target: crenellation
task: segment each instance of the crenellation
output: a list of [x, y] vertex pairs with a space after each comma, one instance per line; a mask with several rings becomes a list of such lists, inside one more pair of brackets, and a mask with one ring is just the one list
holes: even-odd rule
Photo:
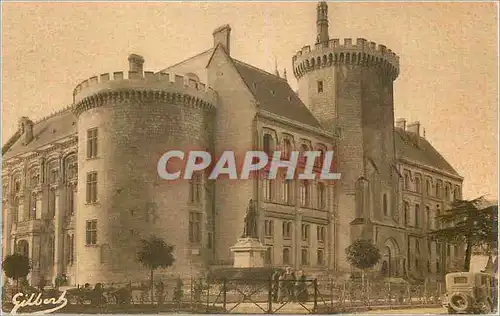
[[347, 48], [351, 48], [352, 46], [352, 38], [345, 38], [344, 41], [344, 46]]
[[101, 74], [100, 76], [100, 80], [101, 82], [105, 82], [110, 80], [110, 74], [108, 73], [104, 74]]
[[124, 80], [124, 72], [120, 71], [121, 72], [114, 72], [113, 75], [114, 80]]
[[377, 44], [375, 42], [371, 41], [369, 43], [369, 47], [370, 49], [375, 51], [376, 50], [376, 46]]
[[378, 47], [378, 51], [379, 51], [383, 54], [385, 54], [387, 49], [385, 45], [381, 44], [379, 44]]
[[144, 73], [146, 81], [147, 80], [155, 80], [156, 78], [155, 73], [152, 71], [145, 71]]

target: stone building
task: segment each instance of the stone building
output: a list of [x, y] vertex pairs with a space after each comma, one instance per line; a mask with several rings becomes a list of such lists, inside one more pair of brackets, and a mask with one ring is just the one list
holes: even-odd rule
[[[269, 73], [238, 60], [231, 55], [231, 28], [227, 24], [213, 31], [214, 46], [193, 57], [159, 71], [144, 71], [144, 58], [134, 54], [129, 56], [130, 71], [94, 76], [77, 85], [73, 92], [73, 103], [59, 112], [36, 122], [24, 117], [20, 119], [18, 130], [2, 149], [3, 255], [19, 251], [33, 260], [32, 281], [66, 274], [71, 284], [144, 280], [148, 274], [135, 259], [139, 240], [154, 233], [175, 246], [176, 263], [167, 272], [187, 274], [214, 266], [231, 265], [231, 248], [243, 231], [243, 220], [249, 200], [258, 201], [260, 239], [267, 248], [266, 263], [275, 266], [291, 266], [315, 272], [349, 273], [351, 269], [345, 259], [344, 249], [356, 238], [372, 238], [385, 256], [379, 267], [387, 274], [418, 279], [438, 274], [446, 269], [445, 257], [454, 251], [426, 240], [426, 232], [436, 226], [434, 216], [454, 198], [460, 197], [463, 180], [421, 133], [420, 123], [394, 122], [393, 83], [399, 73], [399, 58], [386, 47], [361, 39], [340, 41], [329, 37], [327, 3], [317, 4], [317, 33], [314, 47], [305, 46], [293, 56], [293, 73], [298, 81], [298, 94], [291, 90], [285, 73]], [[206, 150], [217, 156], [230, 149], [240, 158], [249, 150], [281, 151], [284, 160], [292, 150], [335, 151], [334, 169], [342, 174], [341, 180], [285, 180], [282, 171], [274, 181], [255, 177], [247, 180], [220, 179], [210, 182], [205, 173], [196, 174], [192, 180], [163, 181], [157, 174], [157, 163], [162, 154], [171, 149]]]

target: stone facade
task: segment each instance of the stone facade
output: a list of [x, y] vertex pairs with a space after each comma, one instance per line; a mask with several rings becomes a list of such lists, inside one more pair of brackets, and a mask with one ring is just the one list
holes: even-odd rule
[[[420, 133], [420, 125], [394, 121], [393, 83], [399, 72], [399, 58], [386, 47], [360, 39], [356, 41], [328, 39], [328, 6], [322, 2], [318, 6], [316, 43], [313, 50], [307, 45], [293, 57], [293, 71], [299, 86], [298, 97], [286, 80], [230, 57], [231, 29], [227, 24], [214, 31], [214, 46], [205, 52], [157, 72], [143, 71], [144, 58], [136, 54], [129, 55], [130, 71], [94, 76], [75, 87], [72, 106], [37, 122], [21, 117], [19, 129], [2, 149], [3, 163], [3, 253], [23, 252], [33, 260], [32, 284], [41, 278], [53, 279], [65, 274], [71, 284], [144, 280], [149, 274], [135, 259], [140, 239], [155, 234], [175, 246], [175, 265], [162, 273], [188, 274], [214, 266], [232, 265], [231, 248], [242, 234], [248, 200], [257, 202], [260, 241], [266, 248], [265, 265], [290, 266], [315, 272], [350, 273], [351, 269], [345, 259], [344, 249], [357, 238], [372, 238], [384, 255], [379, 268], [392, 275], [417, 279], [442, 274], [451, 263], [443, 259], [460, 253], [461, 249], [429, 243], [425, 234], [436, 226], [433, 217], [453, 199], [461, 197], [462, 179]], [[237, 162], [250, 150], [281, 151], [285, 160], [288, 152], [308, 150], [334, 151], [334, 169], [343, 175], [339, 181], [284, 179], [282, 171], [274, 181], [252, 176], [249, 180], [209, 179], [201, 172], [192, 180], [167, 181], [159, 178], [156, 165], [162, 154], [171, 149], [209, 151], [217, 158], [226, 150], [235, 151]]]

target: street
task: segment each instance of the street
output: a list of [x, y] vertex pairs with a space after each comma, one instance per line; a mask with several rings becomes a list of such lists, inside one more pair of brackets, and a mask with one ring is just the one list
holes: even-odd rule
[[378, 310], [374, 311], [364, 312], [361, 314], [447, 314], [447, 312], [445, 308], [417, 308], [413, 309], [409, 309], [387, 310]]

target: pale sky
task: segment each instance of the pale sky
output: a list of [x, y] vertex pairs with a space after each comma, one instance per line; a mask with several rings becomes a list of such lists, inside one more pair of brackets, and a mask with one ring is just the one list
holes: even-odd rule
[[[80, 81], [102, 73], [128, 70], [128, 54], [135, 53], [145, 56], [145, 70], [157, 71], [209, 48], [213, 45], [212, 32], [218, 25], [231, 24], [231, 56], [272, 73], [275, 55], [281, 72], [286, 67], [291, 87], [297, 87], [291, 67], [293, 54], [303, 46], [314, 44], [316, 3], [207, 3], [2, 3], [2, 145], [16, 130], [19, 117], [24, 116], [37, 120], [72, 103], [72, 90]], [[471, 198], [485, 194], [497, 199], [498, 119], [498, 62], [497, 5], [493, 3], [329, 3], [330, 38], [362, 38], [386, 45], [400, 56], [400, 74], [394, 85], [395, 115], [411, 121], [420, 121], [428, 139], [464, 178], [464, 198]]]

